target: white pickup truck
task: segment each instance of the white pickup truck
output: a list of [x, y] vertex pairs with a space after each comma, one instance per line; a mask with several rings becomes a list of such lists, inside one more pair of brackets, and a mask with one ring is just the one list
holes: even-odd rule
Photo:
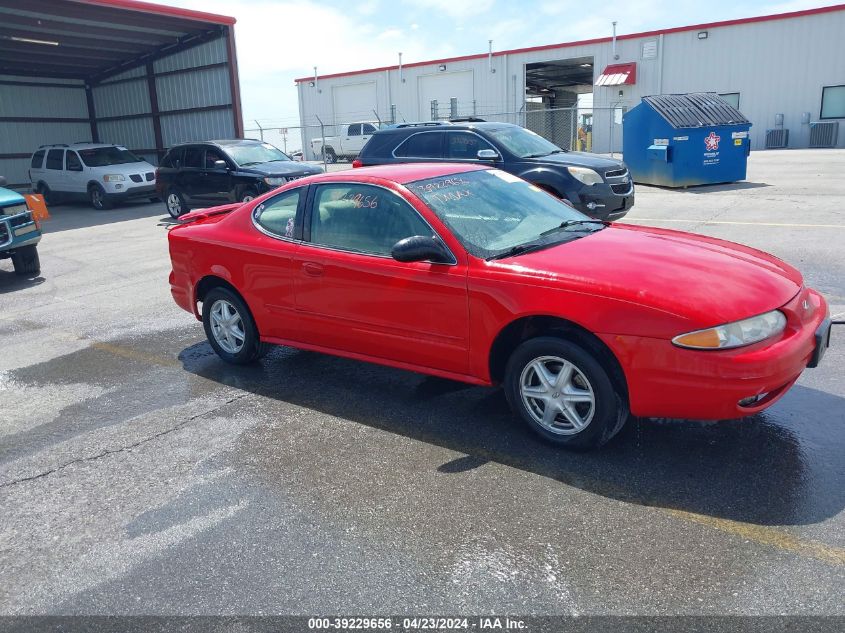
[[341, 159], [353, 160], [360, 152], [363, 147], [379, 126], [376, 122], [359, 122], [343, 126], [343, 135], [311, 139], [310, 146], [318, 160], [323, 160], [327, 163], [334, 163]]

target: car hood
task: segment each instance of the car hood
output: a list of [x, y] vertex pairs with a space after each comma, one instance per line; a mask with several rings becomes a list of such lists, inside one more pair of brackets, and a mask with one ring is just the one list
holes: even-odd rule
[[512, 272], [537, 277], [568, 289], [650, 307], [680, 317], [695, 327], [704, 328], [739, 320], [778, 308], [795, 296], [802, 286], [802, 277], [799, 271], [769, 254], [731, 242], [670, 230], [616, 224], [585, 237], [547, 249], [492, 262], [512, 267]]
[[265, 176], [282, 176], [299, 175], [304, 176], [322, 173], [322, 169], [317, 166], [306, 164], [296, 161], [277, 161], [245, 166], [240, 167], [239, 171], [258, 174]]
[[5, 206], [16, 205], [25, 203], [25, 200], [22, 195], [10, 189], [0, 188], [0, 206]]
[[93, 173], [114, 174], [120, 174], [126, 176], [134, 174], [141, 174], [151, 172], [155, 172], [156, 167], [145, 161], [139, 161], [137, 162], [125, 163], [88, 167]]
[[570, 165], [586, 167], [602, 172], [613, 169], [620, 169], [626, 167], [622, 161], [593, 154], [580, 152], [564, 152], [546, 156], [521, 160], [535, 164], [540, 163], [554, 165]]

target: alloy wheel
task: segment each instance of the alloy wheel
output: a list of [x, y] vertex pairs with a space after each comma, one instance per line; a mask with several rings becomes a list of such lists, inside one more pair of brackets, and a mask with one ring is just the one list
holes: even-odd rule
[[182, 208], [181, 201], [176, 193], [170, 193], [167, 197], [166, 202], [169, 214], [173, 217], [177, 217], [181, 214]]
[[244, 326], [241, 316], [233, 304], [223, 299], [217, 299], [210, 309], [210, 323], [213, 336], [220, 347], [229, 354], [236, 354], [243, 349], [246, 337]]
[[534, 359], [525, 366], [521, 373], [519, 382], [520, 394], [526, 408], [535, 421], [550, 432], [561, 435], [573, 435], [579, 433], [590, 424], [595, 413], [596, 398], [592, 386], [584, 373], [573, 363], [557, 356], [543, 356]]

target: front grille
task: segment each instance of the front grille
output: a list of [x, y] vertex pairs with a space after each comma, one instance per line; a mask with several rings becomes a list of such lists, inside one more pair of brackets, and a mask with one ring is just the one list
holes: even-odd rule
[[629, 174], [627, 168], [623, 168], [618, 170], [613, 170], [605, 172], [605, 178], [625, 177]]
[[141, 175], [139, 174], [133, 174], [129, 176], [131, 180], [136, 183], [141, 183], [143, 180]]
[[0, 222], [0, 246], [11, 240], [10, 239], [9, 228], [6, 222]]
[[28, 214], [18, 216], [13, 218], [9, 218], [9, 223], [13, 227], [21, 226], [27, 224], [31, 221], [30, 214], [26, 213]]
[[6, 207], [2, 209], [2, 214], [12, 216], [20, 214], [25, 212], [29, 209], [26, 204], [19, 204]]
[[300, 179], [305, 177], [305, 173], [301, 175], [289, 176], [285, 179], [289, 182]]
[[614, 184], [610, 185], [613, 192], [617, 194], [623, 195], [629, 193], [631, 186], [629, 182], [618, 184]]
[[147, 172], [145, 175], [146, 181], [149, 181], [147, 182], [154, 180], [155, 176], [154, 172]]

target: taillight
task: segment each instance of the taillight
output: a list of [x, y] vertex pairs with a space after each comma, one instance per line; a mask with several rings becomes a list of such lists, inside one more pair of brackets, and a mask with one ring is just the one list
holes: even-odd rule
[[358, 168], [363, 167], [363, 164], [361, 160], [359, 159], [355, 159], [354, 161], [353, 159], [352, 166], [354, 168]]

